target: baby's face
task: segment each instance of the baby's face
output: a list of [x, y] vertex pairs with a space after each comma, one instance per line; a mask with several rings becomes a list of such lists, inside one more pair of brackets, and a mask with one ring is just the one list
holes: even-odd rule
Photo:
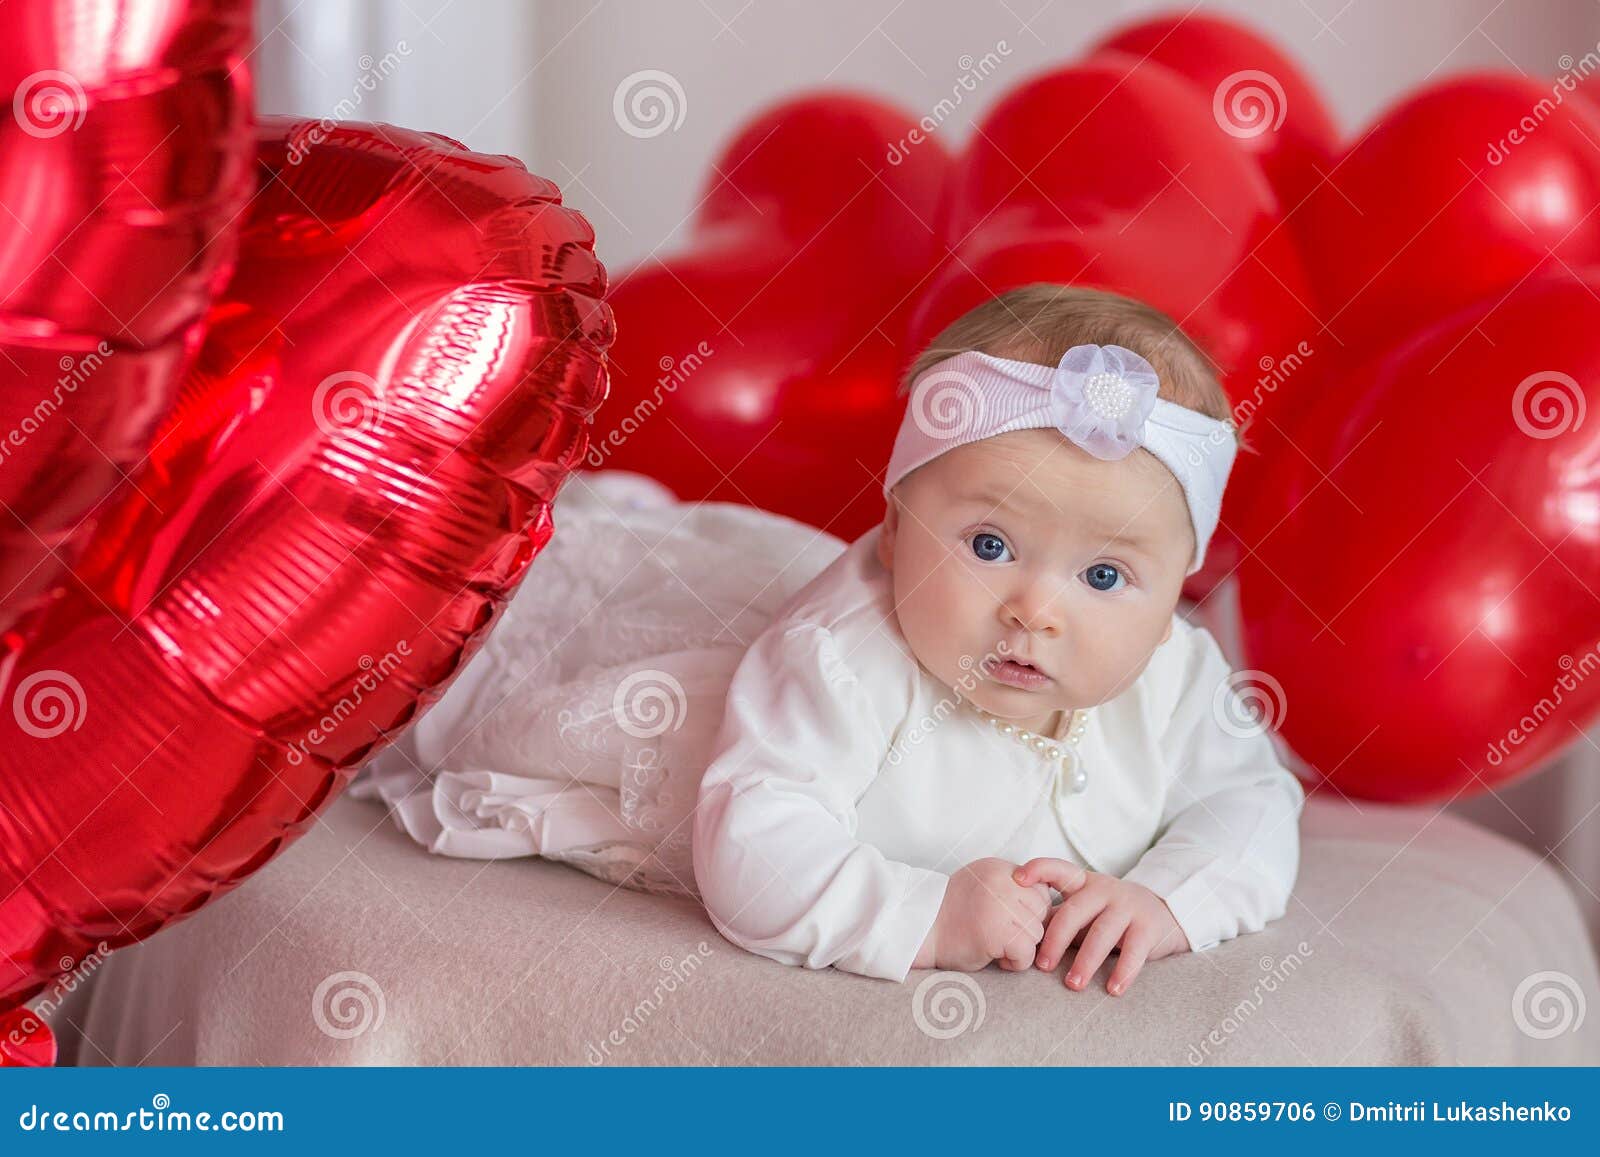
[[[1177, 478], [1142, 448], [1114, 462], [1096, 459], [1051, 428], [1010, 432], [957, 447], [907, 475], [894, 489], [879, 545], [880, 558], [891, 573], [898, 624], [912, 651], [928, 671], [976, 705], [1029, 729], [1041, 730], [1057, 709], [1071, 710], [1108, 701], [1134, 682], [1166, 636], [1196, 543]], [[1005, 656], [1026, 658], [1048, 678], [1035, 687], [1016, 687], [994, 678], [988, 662]]]

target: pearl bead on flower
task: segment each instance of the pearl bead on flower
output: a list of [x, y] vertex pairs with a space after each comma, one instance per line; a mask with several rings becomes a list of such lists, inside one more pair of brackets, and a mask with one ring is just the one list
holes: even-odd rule
[[1019, 727], [979, 707], [979, 711], [1001, 735], [1008, 735], [1049, 759], [1059, 761], [1058, 786], [1074, 794], [1081, 793], [1087, 787], [1087, 774], [1076, 748], [1087, 727], [1088, 710], [1080, 709], [1074, 711], [1064, 740], [1058, 741]]
[[1134, 390], [1121, 375], [1113, 372], [1103, 371], [1088, 376], [1084, 382], [1084, 398], [1088, 405], [1097, 415], [1110, 420], [1120, 419], [1133, 408], [1135, 401]]

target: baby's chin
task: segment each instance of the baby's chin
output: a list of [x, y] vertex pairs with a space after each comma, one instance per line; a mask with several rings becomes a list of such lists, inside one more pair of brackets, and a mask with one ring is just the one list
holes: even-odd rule
[[968, 696], [975, 704], [993, 714], [1009, 720], [1031, 719], [1059, 709], [1072, 710], [1065, 697], [1052, 687], [1052, 693], [1047, 695], [1043, 692], [1022, 690], [996, 684], [987, 684]]
[[972, 705], [1009, 721], [1037, 720], [1041, 716], [1059, 709], [1072, 711], [1075, 705], [1070, 689], [1064, 688], [1053, 680], [1048, 686], [1034, 690], [1014, 687], [988, 678], [974, 681], [972, 676], [967, 676], [968, 689], [954, 688]]

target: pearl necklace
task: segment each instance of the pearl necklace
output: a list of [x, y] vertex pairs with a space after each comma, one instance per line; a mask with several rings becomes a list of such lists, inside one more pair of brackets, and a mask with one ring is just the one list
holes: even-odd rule
[[1088, 709], [1074, 709], [1064, 740], [1056, 741], [1017, 726], [979, 707], [978, 712], [1001, 734], [1010, 735], [1025, 745], [1053, 760], [1059, 760], [1058, 785], [1073, 794], [1081, 793], [1087, 787], [1087, 774], [1077, 749], [1088, 722]]

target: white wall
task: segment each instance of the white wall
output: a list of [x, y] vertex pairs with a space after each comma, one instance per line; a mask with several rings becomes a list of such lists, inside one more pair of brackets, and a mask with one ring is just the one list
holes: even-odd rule
[[[955, 144], [967, 137], [971, 122], [1015, 80], [1069, 59], [1113, 27], [1141, 14], [1190, 8], [1194, 3], [1052, 0], [259, 0], [258, 108], [323, 116], [354, 92], [363, 52], [378, 60], [406, 41], [397, 74], [363, 97], [356, 119], [379, 119], [453, 135], [481, 151], [513, 153], [563, 188], [566, 200], [590, 217], [601, 237], [600, 256], [612, 270], [681, 240], [708, 161], [738, 125], [764, 104], [808, 88], [840, 85], [890, 98], [919, 116], [952, 91], [963, 53], [980, 57], [1004, 38], [1010, 50], [1002, 68], [939, 129]], [[1562, 53], [1580, 56], [1600, 42], [1600, 9], [1587, 0], [1216, 0], [1203, 8], [1244, 18], [1291, 50], [1322, 89], [1345, 131], [1355, 131], [1396, 96], [1430, 77], [1475, 68], [1501, 68], [1554, 76]], [[680, 127], [643, 140], [623, 132], [612, 115], [613, 94], [624, 78], [645, 68], [666, 71], [682, 86], [684, 116]]]

